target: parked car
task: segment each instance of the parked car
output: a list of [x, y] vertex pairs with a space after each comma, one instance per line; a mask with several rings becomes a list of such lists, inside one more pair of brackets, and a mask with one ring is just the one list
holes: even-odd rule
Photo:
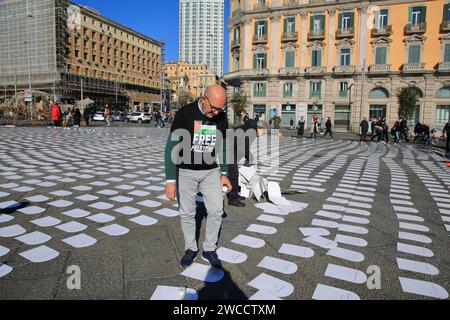
[[112, 115], [112, 119], [115, 121], [126, 121], [127, 119], [127, 114], [126, 116], [125, 112], [116, 112]]
[[105, 119], [103, 113], [104, 112], [96, 112], [93, 117], [93, 121], [105, 121]]
[[129, 121], [132, 122], [137, 122], [139, 123], [146, 122], [150, 123], [152, 119], [152, 118], [150, 113], [138, 112], [132, 112], [134, 113], [130, 114]]

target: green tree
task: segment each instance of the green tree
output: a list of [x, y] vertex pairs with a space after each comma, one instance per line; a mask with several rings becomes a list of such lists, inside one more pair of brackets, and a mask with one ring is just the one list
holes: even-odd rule
[[419, 97], [418, 90], [411, 86], [409, 87], [404, 87], [399, 90], [397, 94], [399, 109], [398, 113], [399, 117], [408, 120], [412, 119], [415, 113], [415, 107], [419, 101]]
[[241, 91], [234, 93], [231, 99], [231, 105], [237, 117], [237, 124], [240, 125], [242, 121], [242, 113], [246, 111], [248, 107], [249, 103], [247, 95]]

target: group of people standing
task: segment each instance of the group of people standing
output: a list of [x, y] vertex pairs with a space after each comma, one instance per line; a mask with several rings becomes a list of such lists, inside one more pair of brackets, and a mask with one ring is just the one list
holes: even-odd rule
[[[333, 125], [331, 119], [331, 117], [328, 117], [326, 122], [324, 122], [324, 119], [319, 120], [319, 118], [317, 115], [313, 115], [311, 122], [310, 134], [311, 138], [315, 139], [317, 138], [317, 134], [324, 131], [325, 128], [325, 132], [323, 137], [325, 138], [328, 133], [330, 135], [330, 139], [333, 139], [333, 134], [332, 129]], [[304, 136], [306, 122], [303, 116], [302, 116], [298, 122], [297, 129], [297, 134], [300, 138], [300, 136]], [[293, 119], [291, 119], [291, 127], [292, 125]]]

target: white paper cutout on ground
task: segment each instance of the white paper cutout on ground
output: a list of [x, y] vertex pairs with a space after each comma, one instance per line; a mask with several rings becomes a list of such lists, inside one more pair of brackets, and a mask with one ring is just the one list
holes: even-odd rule
[[428, 232], [430, 231], [428, 227], [422, 225], [410, 223], [402, 222], [400, 222], [399, 225], [400, 228], [403, 229], [411, 230], [416, 231], [424, 232]]
[[129, 195], [132, 195], [140, 197], [144, 197], [150, 195], [150, 193], [148, 192], [137, 190], [130, 192]]
[[339, 224], [333, 221], [318, 219], [313, 219], [311, 225], [314, 226], [328, 228], [336, 229], [339, 228]]
[[340, 224], [338, 230], [338, 231], [342, 232], [353, 233], [357, 234], [362, 235], [368, 234], [368, 229], [361, 227], [352, 225], [344, 224]]
[[268, 256], [267, 256], [263, 258], [263, 259], [257, 266], [262, 268], [266, 268], [266, 269], [284, 274], [291, 274], [296, 273], [298, 269], [297, 265], [289, 261], [284, 260]]
[[256, 174], [257, 168], [254, 166], [241, 166], [239, 169], [239, 173], [242, 177], [246, 179], [247, 182], [251, 182], [250, 181], [254, 176]]
[[0, 191], [0, 198], [2, 198], [10, 195], [10, 193]]
[[215, 251], [217, 253], [220, 260], [233, 264], [239, 264], [245, 262], [247, 259], [247, 255], [244, 253], [226, 248], [225, 247], [221, 247]]
[[77, 187], [72, 187], [71, 189], [79, 191], [88, 191], [92, 189], [92, 187], [86, 186], [75, 186]]
[[341, 206], [334, 205], [330, 205], [324, 204], [323, 207], [324, 210], [330, 210], [339, 212], [343, 212], [347, 209], [345, 207]]
[[254, 279], [247, 284], [252, 287], [265, 292], [269, 292], [278, 297], [282, 298], [290, 296], [294, 291], [294, 287], [290, 283], [271, 276], [264, 273], [262, 273]]
[[133, 207], [127, 206], [125, 206], [120, 208], [114, 209], [114, 211], [125, 215], [133, 215], [137, 214], [142, 210]]
[[27, 215], [33, 215], [43, 213], [47, 209], [36, 206], [29, 206], [31, 207], [22, 208], [24, 209], [19, 209], [18, 211], [23, 213]]
[[351, 250], [339, 247], [337, 247], [330, 249], [327, 253], [327, 255], [353, 262], [359, 262], [357, 263], [364, 261], [364, 255], [358, 252]]
[[34, 188], [30, 187], [23, 186], [18, 188], [13, 189], [14, 191], [19, 192], [29, 192], [34, 190]]
[[285, 220], [283, 218], [279, 217], [271, 216], [272, 215], [261, 214], [257, 219], [257, 220], [265, 222], [273, 223], [278, 224], [284, 223]]
[[37, 231], [17, 237], [15, 239], [20, 241], [28, 245], [39, 245], [51, 240], [52, 237], [44, 233]]
[[213, 268], [202, 264], [194, 263], [180, 274], [181, 275], [201, 281], [212, 283], [220, 281], [224, 276], [224, 271], [221, 269]]
[[341, 243], [356, 246], [361, 247], [365, 247], [368, 245], [367, 241], [361, 238], [337, 234], [335, 238], [335, 240], [337, 243]]
[[79, 200], [88, 202], [97, 200], [98, 198], [99, 200], [99, 197], [87, 194], [84, 195], [76, 197], [75, 198]]
[[276, 228], [275, 228], [268, 226], [261, 225], [255, 224], [251, 224], [245, 231], [258, 233], [260, 234], [271, 235], [276, 233], [277, 232]]
[[400, 282], [403, 290], [405, 292], [423, 296], [431, 297], [439, 299], [448, 299], [449, 295], [445, 289], [439, 285], [431, 282], [414, 279], [399, 277]]
[[38, 186], [45, 187], [51, 187], [56, 186], [56, 183], [48, 182], [45, 182], [38, 184]]
[[112, 201], [123, 203], [127, 203], [133, 201], [134, 199], [129, 197], [121, 196], [117, 196], [109, 199]]
[[0, 262], [0, 278], [1, 278], [9, 274], [13, 269], [13, 268], [7, 265]]
[[148, 226], [156, 224], [158, 221], [158, 220], [151, 217], [144, 215], [143, 215], [130, 219], [129, 220], [137, 224], [144, 226]]
[[360, 300], [360, 297], [356, 294], [352, 292], [338, 288], [333, 287], [321, 284], [318, 284], [314, 292], [312, 299], [315, 300]]
[[399, 258], [397, 258], [397, 264], [399, 269], [409, 271], [420, 273], [433, 276], [439, 274], [439, 270], [437, 268], [430, 264], [423, 262], [405, 259]]
[[137, 203], [139, 205], [151, 208], [155, 208], [161, 206], [161, 203], [156, 201], [148, 200], [147, 200]]
[[71, 246], [75, 248], [83, 248], [88, 247], [94, 245], [97, 241], [98, 240], [94, 238], [83, 233], [78, 235], [64, 239], [62, 241]]
[[[151, 300], [161, 301], [168, 300], [174, 301], [175, 300], [181, 300], [180, 297], [180, 287], [162, 286], [158, 286], [155, 290], [153, 294], [150, 299]], [[198, 294], [195, 290], [188, 288], [186, 288], [186, 293], [183, 300], [192, 301], [198, 300]]]
[[161, 209], [156, 211], [154, 211], [154, 213], [167, 217], [175, 217], [179, 215], [179, 211], [174, 210], [166, 208]]
[[314, 251], [310, 248], [294, 245], [284, 243], [280, 248], [278, 252], [283, 254], [304, 258], [310, 258], [314, 255]]
[[31, 223], [32, 223], [41, 227], [52, 227], [57, 225], [61, 223], [61, 220], [57, 219], [53, 217], [48, 216], [43, 218], [42, 218], [31, 221]]
[[95, 222], [100, 223], [107, 223], [112, 221], [116, 219], [114, 218], [116, 217], [102, 213], [96, 215], [87, 217], [87, 219], [88, 219]]
[[336, 219], [337, 220], [342, 219], [342, 216], [343, 215], [332, 212], [330, 212], [323, 210], [319, 210], [315, 215], [317, 216], [324, 217], [332, 219]]
[[83, 224], [79, 223], [75, 221], [72, 221], [56, 226], [57, 230], [58, 229], [68, 233], [75, 233], [83, 231], [88, 228], [87, 227], [87, 226]]
[[269, 182], [268, 185], [268, 194], [270, 201], [278, 205], [284, 205], [288, 206], [291, 205], [289, 201], [284, 197], [282, 196], [280, 187], [278, 183], [273, 182]]
[[5, 255], [10, 252], [10, 249], [5, 247], [1, 245], [0, 246], [0, 257], [1, 257]]
[[34, 263], [40, 263], [49, 261], [59, 256], [59, 252], [51, 248], [44, 245], [24, 252], [20, 253], [21, 256]]
[[8, 201], [0, 203], [0, 209], [13, 209], [18, 207], [21, 206], [21, 203], [14, 201]]
[[96, 202], [98, 203], [90, 204], [89, 207], [100, 210], [105, 210], [110, 209], [114, 207], [114, 205], [108, 203], [102, 202]]
[[9, 226], [1, 228], [0, 229], [0, 237], [7, 238], [16, 237], [25, 233], [26, 233], [26, 229], [25, 229], [20, 225], [17, 224]]
[[359, 284], [366, 283], [367, 281], [367, 275], [363, 272], [356, 269], [349, 268], [333, 264], [328, 264], [327, 268], [325, 272], [325, 276], [331, 277], [337, 279], [353, 283]]
[[300, 232], [306, 237], [313, 236], [328, 236], [330, 235], [330, 231], [326, 229], [322, 228], [299, 228]]
[[79, 218], [86, 217], [90, 215], [90, 212], [84, 210], [78, 209], [75, 209], [61, 213], [64, 215], [74, 218]]
[[265, 241], [261, 239], [256, 238], [244, 235], [238, 235], [238, 236], [234, 238], [231, 242], [237, 244], [252, 248], [261, 248], [265, 246]]
[[65, 190], [57, 190], [59, 191], [51, 192], [50, 194], [55, 196], [62, 197], [68, 196], [72, 194], [73, 193]]
[[148, 190], [157, 191], [161, 191], [165, 189], [163, 187], [155, 186], [148, 186], [150, 187], [146, 187], [143, 189]]
[[406, 244], [398, 242], [397, 245], [397, 251], [407, 253], [424, 257], [433, 257], [434, 255], [433, 251], [430, 250], [430, 249], [418, 246]]
[[156, 198], [166, 201], [170, 201], [169, 200], [165, 194], [161, 195]]
[[58, 201], [54, 201], [47, 204], [53, 206], [55, 207], [62, 208], [63, 208], [71, 206], [74, 203], [69, 201], [63, 200], [56, 200]]
[[129, 229], [117, 224], [114, 224], [107, 226], [97, 229], [100, 231], [111, 236], [121, 236], [127, 234], [129, 231]]
[[325, 249], [329, 249], [333, 248], [337, 246], [337, 244], [336, 242], [323, 237], [322, 236], [312, 235], [302, 240], [304, 241], [312, 244]]
[[115, 195], [119, 193], [118, 191], [108, 189], [104, 189], [104, 190], [97, 191], [96, 193], [108, 196]]
[[14, 217], [10, 215], [4, 214], [0, 214], [0, 223], [4, 223], [10, 221], [14, 219]]

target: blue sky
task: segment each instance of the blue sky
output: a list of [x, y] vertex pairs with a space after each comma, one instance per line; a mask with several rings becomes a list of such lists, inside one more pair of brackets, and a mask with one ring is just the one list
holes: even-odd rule
[[[178, 0], [95, 0], [74, 0], [76, 4], [88, 6], [98, 11], [104, 16], [157, 40], [164, 41], [166, 45], [167, 61], [173, 61], [178, 60], [178, 29], [179, 25], [178, 14]], [[228, 56], [227, 52], [228, 44], [228, 34], [224, 34], [225, 43], [224, 48], [224, 61], [225, 71], [227, 71], [228, 61]], [[229, 0], [225, 0], [225, 28], [228, 20], [229, 12]]]

